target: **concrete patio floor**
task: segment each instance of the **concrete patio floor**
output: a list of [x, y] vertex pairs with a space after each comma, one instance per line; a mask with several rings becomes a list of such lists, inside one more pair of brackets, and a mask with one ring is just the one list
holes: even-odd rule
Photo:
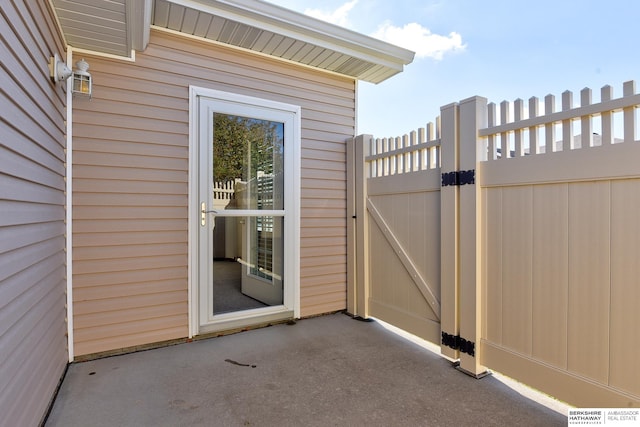
[[278, 325], [242, 333], [71, 365], [45, 426], [384, 426], [565, 426], [566, 416], [507, 386], [492, 375], [478, 381], [454, 369], [450, 362], [418, 345], [390, 332], [377, 322], [358, 322], [341, 313], [298, 321], [296, 325]]

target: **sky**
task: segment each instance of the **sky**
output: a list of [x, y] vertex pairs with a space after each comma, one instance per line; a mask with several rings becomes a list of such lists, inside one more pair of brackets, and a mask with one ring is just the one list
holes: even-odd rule
[[528, 99], [532, 96], [542, 97], [554, 93], [559, 110], [562, 91], [573, 90], [576, 106], [580, 99], [579, 91], [587, 86], [593, 90], [593, 102], [599, 102], [601, 86], [612, 85], [615, 98], [622, 96], [622, 82], [635, 79], [640, 87], [640, 0], [483, 0], [267, 0], [271, 3], [416, 51], [415, 60], [401, 73], [377, 85], [360, 82], [358, 88], [358, 134], [371, 134], [377, 137], [400, 136], [434, 121], [442, 106], [478, 95], [498, 104], [503, 100]]

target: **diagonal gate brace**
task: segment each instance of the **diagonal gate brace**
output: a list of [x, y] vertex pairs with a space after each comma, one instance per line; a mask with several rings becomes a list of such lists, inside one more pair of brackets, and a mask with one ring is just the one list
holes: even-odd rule
[[441, 311], [440, 303], [436, 299], [435, 295], [417, 269], [415, 265], [409, 256], [395, 236], [374, 204], [371, 200], [367, 200], [367, 209], [389, 243], [421, 293], [435, 314], [440, 321]]

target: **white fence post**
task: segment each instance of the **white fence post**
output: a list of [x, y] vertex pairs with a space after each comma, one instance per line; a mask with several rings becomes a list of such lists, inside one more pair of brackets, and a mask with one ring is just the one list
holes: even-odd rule
[[[480, 97], [474, 97], [441, 108], [442, 130], [441, 152], [442, 156], [441, 219], [441, 323], [442, 337], [441, 354], [454, 359], [460, 359], [460, 369], [474, 377], [481, 377], [486, 371], [479, 361], [481, 322], [481, 266], [480, 187], [475, 185], [477, 165], [484, 154], [480, 151], [486, 149], [479, 141], [479, 128], [487, 126], [487, 99]], [[502, 156], [508, 156], [508, 139], [506, 133], [501, 139]], [[490, 156], [494, 147], [490, 147]]]
[[348, 268], [347, 311], [354, 316], [368, 318], [369, 278], [369, 236], [368, 215], [366, 210], [367, 190], [367, 179], [370, 174], [365, 159], [370, 153], [373, 137], [369, 135], [361, 135], [350, 140], [347, 149], [347, 157], [348, 171], [347, 175], [348, 223], [347, 258]]
[[441, 108], [441, 172], [443, 181], [440, 192], [441, 202], [441, 329], [442, 337], [441, 354], [453, 359], [458, 359], [458, 351], [455, 345], [451, 346], [447, 344], [458, 335], [459, 328], [458, 319], [458, 218], [459, 214], [458, 203], [458, 187], [454, 185], [444, 185], [445, 177], [458, 172], [458, 103], [453, 103]]
[[[473, 376], [480, 377], [486, 374], [486, 368], [480, 364], [480, 344], [482, 320], [481, 316], [482, 284], [482, 238], [481, 234], [482, 228], [481, 189], [478, 175], [481, 146], [478, 130], [487, 126], [487, 99], [476, 96], [459, 102], [459, 167], [461, 176], [459, 188], [459, 248], [458, 252], [459, 262], [459, 303], [460, 369]], [[507, 156], [509, 145], [503, 138], [503, 156]], [[520, 156], [516, 147], [516, 157]], [[468, 179], [462, 179], [465, 174]]]
[[346, 148], [347, 184], [347, 282], [347, 313], [355, 316], [356, 308], [356, 296], [357, 292], [356, 269], [356, 252], [358, 245], [356, 229], [356, 182], [357, 182], [355, 169], [355, 138], [352, 138], [347, 141]]

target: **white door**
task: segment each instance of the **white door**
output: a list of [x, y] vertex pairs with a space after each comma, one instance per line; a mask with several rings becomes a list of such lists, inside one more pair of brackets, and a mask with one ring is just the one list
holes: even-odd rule
[[233, 322], [233, 326], [262, 321], [264, 316], [294, 317], [298, 309], [297, 298], [299, 262], [299, 129], [300, 111], [298, 107], [232, 94], [201, 89], [194, 97], [192, 88], [192, 109], [197, 108], [197, 143], [192, 146], [192, 156], [197, 164], [197, 256], [192, 270], [197, 272], [197, 304], [191, 304], [198, 312], [198, 332], [206, 331], [208, 325]]

